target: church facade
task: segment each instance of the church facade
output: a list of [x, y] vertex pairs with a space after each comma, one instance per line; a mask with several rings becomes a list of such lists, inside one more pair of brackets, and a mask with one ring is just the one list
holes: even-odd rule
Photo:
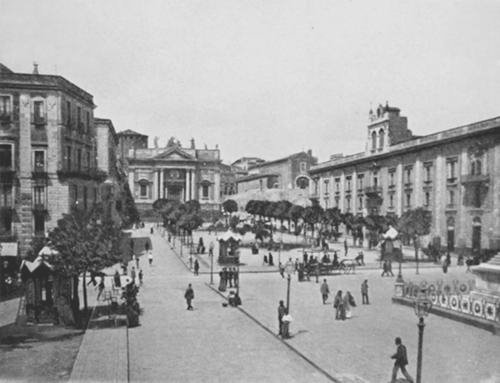
[[220, 210], [221, 198], [221, 180], [222, 164], [220, 158], [220, 151], [217, 147], [213, 149], [196, 149], [192, 139], [190, 148], [183, 148], [178, 141], [171, 139], [165, 148], [143, 148], [131, 147], [126, 157], [128, 173], [129, 186], [139, 211], [146, 211], [151, 209], [154, 202], [159, 199], [171, 199], [186, 202], [192, 200], [197, 200], [203, 210]]

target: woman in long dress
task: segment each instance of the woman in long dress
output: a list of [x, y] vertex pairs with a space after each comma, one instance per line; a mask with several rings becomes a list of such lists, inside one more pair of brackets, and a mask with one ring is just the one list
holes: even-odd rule
[[334, 301], [334, 307], [336, 310], [335, 320], [345, 320], [345, 313], [344, 300], [342, 296], [342, 292], [343, 291], [339, 290], [336, 295]]
[[347, 291], [343, 299], [344, 301], [345, 316], [348, 320], [349, 319], [352, 317], [352, 310], [351, 308], [356, 306], [353, 296], [351, 295], [349, 291]]

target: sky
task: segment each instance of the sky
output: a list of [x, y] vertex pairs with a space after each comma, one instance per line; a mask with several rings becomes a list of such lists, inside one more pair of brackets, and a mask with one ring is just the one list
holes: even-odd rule
[[500, 0], [449, 1], [266, 0], [141, 0], [0, 0], [0, 62], [16, 72], [30, 73], [37, 61], [40, 73], [61, 75], [93, 95], [96, 106], [95, 116], [112, 120], [117, 131], [131, 129], [150, 136], [150, 146], [157, 135], [162, 147], [172, 135], [188, 146], [192, 136], [199, 147], [219, 145], [224, 162], [229, 163], [243, 156], [255, 156], [270, 160], [308, 149], [323, 162], [333, 153], [353, 154], [364, 150], [369, 109], [385, 102], [400, 108], [414, 134], [424, 135], [500, 115]]

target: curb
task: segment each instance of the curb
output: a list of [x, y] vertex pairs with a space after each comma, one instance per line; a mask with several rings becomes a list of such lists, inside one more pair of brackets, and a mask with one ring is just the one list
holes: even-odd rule
[[[275, 339], [277, 339], [284, 345], [308, 363], [318, 371], [323, 374], [326, 378], [333, 382], [337, 383], [341, 383], [341, 381], [331, 375], [326, 371], [305, 355], [296, 348], [281, 338], [276, 336], [274, 332], [253, 316], [240, 306], [236, 308], [254, 322], [260, 327], [268, 333]], [[207, 283], [204, 283], [207, 287], [219, 295], [227, 301], [227, 297], [219, 291], [214, 287]]]

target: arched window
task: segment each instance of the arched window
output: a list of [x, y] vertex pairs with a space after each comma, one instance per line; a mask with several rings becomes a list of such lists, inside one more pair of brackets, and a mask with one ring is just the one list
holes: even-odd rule
[[382, 128], [379, 132], [379, 149], [383, 149], [383, 148], [385, 144], [385, 132]]
[[377, 135], [375, 131], [373, 131], [371, 136], [372, 142], [372, 150], [376, 150], [377, 144]]

